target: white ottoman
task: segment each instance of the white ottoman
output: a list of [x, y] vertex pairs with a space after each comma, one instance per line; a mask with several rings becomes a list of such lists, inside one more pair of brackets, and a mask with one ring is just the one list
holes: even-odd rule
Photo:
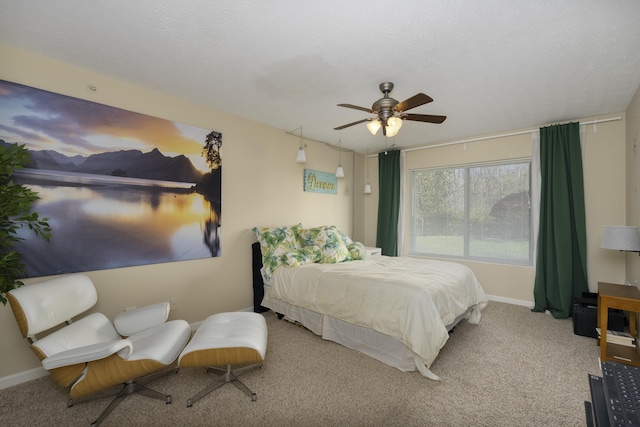
[[[205, 367], [207, 372], [213, 369], [224, 373], [215, 381], [187, 401], [188, 407], [212, 391], [229, 382], [233, 384], [256, 401], [257, 397], [255, 393], [251, 392], [237, 377], [248, 370], [262, 366], [266, 352], [267, 344], [267, 328], [265, 319], [261, 314], [250, 312], [230, 312], [211, 315], [201, 323], [193, 336], [180, 355], [178, 360], [179, 368]], [[232, 366], [241, 368], [232, 371]]]

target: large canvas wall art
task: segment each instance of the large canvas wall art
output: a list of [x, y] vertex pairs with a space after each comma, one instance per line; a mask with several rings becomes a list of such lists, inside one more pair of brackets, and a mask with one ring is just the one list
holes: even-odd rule
[[53, 233], [50, 243], [30, 235], [28, 230], [21, 230], [25, 239], [15, 247], [23, 255], [28, 277], [32, 277], [206, 258], [220, 256], [221, 211], [222, 137], [220, 133], [0, 80], [0, 144], [23, 143], [30, 153], [30, 165], [14, 174], [14, 181], [28, 186], [39, 193], [40, 198], [33, 209], [43, 217], [47, 217]]

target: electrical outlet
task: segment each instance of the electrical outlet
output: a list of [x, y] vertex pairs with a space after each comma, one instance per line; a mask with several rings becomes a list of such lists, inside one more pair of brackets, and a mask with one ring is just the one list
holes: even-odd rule
[[178, 309], [178, 299], [176, 298], [172, 298], [170, 301], [170, 310], [173, 311], [177, 311]]

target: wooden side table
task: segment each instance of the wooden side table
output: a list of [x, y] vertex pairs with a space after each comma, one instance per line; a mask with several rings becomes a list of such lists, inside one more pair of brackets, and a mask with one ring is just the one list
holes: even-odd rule
[[598, 326], [601, 330], [601, 336], [599, 340], [599, 344], [601, 349], [601, 362], [609, 360], [640, 366], [640, 355], [635, 347], [624, 346], [611, 343], [607, 343], [606, 339], [608, 324], [608, 316], [609, 308], [613, 308], [630, 312], [630, 323], [629, 332], [634, 338], [636, 335], [636, 317], [640, 310], [640, 291], [634, 286], [629, 286], [598, 282], [598, 303], [597, 322]]

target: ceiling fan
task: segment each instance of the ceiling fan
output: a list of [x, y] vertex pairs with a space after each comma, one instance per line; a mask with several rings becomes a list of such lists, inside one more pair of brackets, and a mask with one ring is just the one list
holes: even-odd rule
[[334, 128], [334, 130], [340, 130], [360, 123], [369, 122], [367, 126], [372, 134], [376, 134], [378, 129], [382, 128], [383, 134], [388, 137], [396, 136], [402, 124], [402, 120], [406, 120], [441, 124], [446, 118], [446, 116], [434, 115], [416, 114], [406, 113], [406, 111], [433, 101], [433, 99], [424, 93], [419, 93], [401, 102], [399, 102], [388, 95], [393, 90], [394, 84], [390, 82], [382, 82], [379, 87], [384, 96], [373, 103], [371, 108], [360, 107], [352, 104], [338, 104], [338, 106], [360, 110], [373, 114], [377, 116], [360, 120]]

